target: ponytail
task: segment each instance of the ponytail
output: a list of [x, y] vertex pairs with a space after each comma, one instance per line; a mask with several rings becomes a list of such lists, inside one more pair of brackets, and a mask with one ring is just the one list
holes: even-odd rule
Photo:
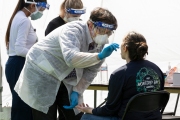
[[10, 30], [12, 22], [12, 21], [14, 17], [18, 11], [24, 8], [25, 4], [24, 0], [19, 0], [19, 2], [18, 2], [14, 11], [9, 21], [6, 33], [5, 38], [5, 40], [6, 48], [9, 49], [9, 42]]

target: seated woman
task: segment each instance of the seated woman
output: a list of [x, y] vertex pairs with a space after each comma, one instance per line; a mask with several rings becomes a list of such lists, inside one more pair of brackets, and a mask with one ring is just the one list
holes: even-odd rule
[[[139, 93], [164, 90], [164, 76], [161, 70], [158, 66], [151, 62], [147, 60], [145, 60], [145, 55], [148, 54], [148, 46], [146, 42], [146, 40], [143, 35], [140, 34], [135, 32], [129, 32], [125, 37], [122, 42], [121, 47], [121, 55], [122, 59], [125, 59], [127, 63], [116, 70], [112, 73], [110, 77], [108, 91], [109, 91], [106, 104], [104, 106], [97, 108], [91, 108], [86, 104], [85, 106], [84, 104], [76, 106], [77, 109], [81, 111], [90, 114], [86, 114], [80, 119], [83, 120], [119, 120], [121, 119], [124, 112], [126, 106], [131, 97]], [[156, 112], [146, 113], [138, 113], [136, 112], [128, 113], [126, 119], [129, 120], [151, 120], [149, 119], [156, 120], [161, 120], [161, 115], [159, 111], [154, 111]]]

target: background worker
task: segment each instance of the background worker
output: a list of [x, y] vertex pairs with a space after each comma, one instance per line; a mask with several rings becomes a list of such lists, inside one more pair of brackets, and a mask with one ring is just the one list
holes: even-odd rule
[[[18, 79], [25, 62], [25, 58], [29, 50], [37, 41], [37, 36], [31, 23], [31, 20], [36, 20], [41, 18], [45, 9], [49, 9], [49, 5], [48, 5], [46, 0], [30, 0], [25, 2], [24, 0], [19, 0], [15, 9], [10, 19], [6, 33], [6, 36], [5, 41], [8, 54], [9, 57], [6, 63], [5, 69], [5, 73], [7, 81], [9, 85], [12, 95], [12, 103], [11, 116], [11, 120], [32, 120], [32, 111], [30, 107], [25, 103], [24, 103], [14, 90], [14, 87]], [[30, 21], [28, 17], [32, 17]]]
[[65, 24], [65, 23], [73, 21], [80, 20], [80, 16], [83, 14], [85, 14], [86, 10], [87, 9], [83, 8], [83, 2], [80, 0], [64, 0], [62, 4], [61, 3], [60, 11], [60, 15], [49, 22], [49, 23], [45, 31], [45, 36], [49, 34], [52, 31], [58, 27]]

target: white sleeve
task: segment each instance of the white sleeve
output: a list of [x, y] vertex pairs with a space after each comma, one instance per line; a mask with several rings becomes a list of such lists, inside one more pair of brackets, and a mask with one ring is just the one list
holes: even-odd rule
[[28, 48], [26, 48], [27, 38], [30, 28], [31, 23], [30, 23], [29, 19], [23, 19], [21, 24], [19, 26], [17, 37], [15, 44], [15, 49], [16, 55], [23, 56], [25, 57], [28, 51]]
[[104, 61], [103, 59], [100, 63], [90, 67], [86, 68], [84, 68], [83, 75], [82, 77], [76, 86], [73, 87], [73, 91], [75, 91], [79, 93], [81, 96], [83, 93], [88, 87], [92, 82], [95, 77], [96, 77], [97, 73], [100, 69], [101, 66]]
[[84, 68], [98, 64], [101, 61], [97, 59], [97, 57], [98, 53], [95, 53], [81, 52], [81, 48], [80, 48], [83, 44], [88, 50], [89, 45], [87, 45], [87, 41], [86, 40], [82, 40], [83, 38], [83, 33], [80, 33], [80, 30], [79, 30], [75, 28], [72, 29], [70, 28], [67, 29], [63, 30], [62, 33], [60, 32], [59, 40], [61, 48], [63, 55], [64, 58], [67, 65], [71, 67], [78, 68]]

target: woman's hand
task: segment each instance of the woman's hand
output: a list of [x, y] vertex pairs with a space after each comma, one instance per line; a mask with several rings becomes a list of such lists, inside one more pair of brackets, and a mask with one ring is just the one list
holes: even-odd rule
[[84, 103], [81, 104], [77, 105], [76, 107], [79, 111], [87, 113], [92, 114], [92, 112], [93, 108], [89, 107], [88, 103], [87, 105], [86, 103], [86, 107]]

